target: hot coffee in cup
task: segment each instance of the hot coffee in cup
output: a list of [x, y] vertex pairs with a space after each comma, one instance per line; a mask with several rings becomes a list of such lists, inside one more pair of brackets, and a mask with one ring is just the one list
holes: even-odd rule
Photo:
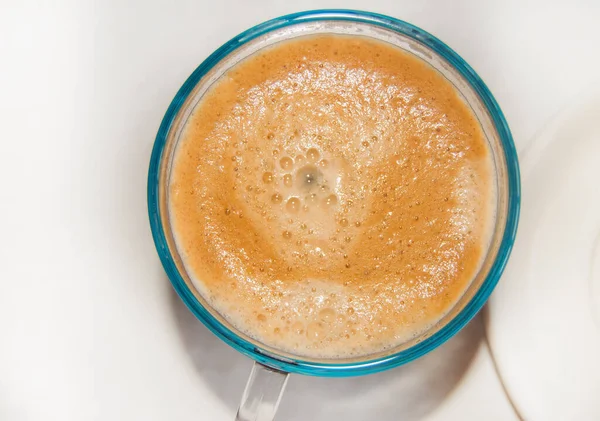
[[416, 336], [438, 321], [463, 293], [481, 265], [493, 231], [496, 194], [491, 152], [477, 119], [449, 81], [423, 61], [391, 45], [359, 36], [319, 35], [283, 42], [244, 59], [216, 81], [196, 106], [187, 123], [173, 161], [169, 207], [177, 245], [199, 291], [231, 324], [256, 340], [289, 353], [319, 358], [351, 357], [380, 352]]
[[172, 101], [159, 131], [151, 159], [148, 189], [150, 221], [159, 256], [176, 291], [196, 316], [216, 335], [256, 362], [243, 396], [237, 420], [272, 420], [289, 372], [323, 376], [367, 375], [412, 361], [437, 347], [464, 326], [486, 302], [506, 264], [516, 233], [520, 194], [518, 165], [510, 132], [499, 107], [477, 74], [440, 40], [405, 22], [366, 12], [327, 10], [300, 13], [278, 18], [244, 32], [218, 49], [197, 68]]

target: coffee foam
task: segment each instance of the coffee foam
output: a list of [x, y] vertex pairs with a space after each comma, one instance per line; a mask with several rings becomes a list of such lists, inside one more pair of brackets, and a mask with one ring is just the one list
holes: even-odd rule
[[258, 340], [291, 353], [318, 358], [342, 358], [379, 352], [416, 336], [444, 315], [466, 288], [479, 267], [493, 228], [495, 196], [490, 153], [475, 117], [444, 78], [422, 62], [390, 46], [356, 37], [321, 36], [287, 42], [241, 62], [212, 87], [193, 113], [177, 152], [171, 181], [169, 209], [177, 244], [200, 293], [234, 326]]

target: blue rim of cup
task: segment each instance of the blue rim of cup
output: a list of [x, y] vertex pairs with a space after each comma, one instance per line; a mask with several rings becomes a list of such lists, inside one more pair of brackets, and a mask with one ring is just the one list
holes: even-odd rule
[[[172, 101], [161, 123], [154, 145], [151, 157], [148, 180], [148, 208], [151, 228], [155, 244], [163, 266], [175, 290], [193, 314], [217, 336], [233, 348], [258, 362], [282, 371], [316, 376], [341, 377], [371, 374], [405, 364], [428, 353], [442, 344], [463, 328], [478, 312], [489, 298], [505, 267], [515, 239], [520, 209], [520, 179], [517, 155], [511, 133], [501, 110], [488, 88], [471, 67], [456, 53], [441, 41], [420, 28], [403, 21], [383, 15], [364, 11], [336, 9], [325, 9], [295, 13], [269, 20], [243, 32], [220, 47], [201, 63], [181, 87]], [[295, 24], [325, 20], [332, 20], [367, 23], [400, 33], [422, 43], [448, 61], [474, 89], [486, 107], [501, 141], [507, 167], [508, 193], [508, 208], [505, 228], [496, 259], [478, 291], [460, 312], [436, 333], [409, 348], [397, 353], [374, 359], [349, 363], [315, 362], [279, 357], [240, 337], [216, 319], [195, 297], [180, 274], [170, 253], [161, 218], [159, 196], [159, 183], [161, 160], [171, 126], [185, 101], [196, 85], [213, 66], [238, 47], [268, 32]]]

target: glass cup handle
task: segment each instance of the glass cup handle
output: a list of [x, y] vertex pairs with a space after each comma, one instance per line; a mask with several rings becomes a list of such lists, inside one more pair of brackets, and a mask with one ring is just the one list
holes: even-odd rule
[[274, 417], [287, 383], [289, 373], [280, 371], [255, 362], [242, 397], [235, 421], [272, 421]]

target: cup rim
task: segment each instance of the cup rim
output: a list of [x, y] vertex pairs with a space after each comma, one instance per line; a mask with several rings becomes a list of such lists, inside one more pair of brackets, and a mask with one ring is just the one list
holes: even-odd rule
[[[193, 314], [218, 337], [236, 350], [258, 362], [282, 371], [309, 375], [329, 377], [344, 377], [371, 374], [402, 365], [422, 356], [441, 345], [463, 328], [479, 311], [488, 299], [503, 272], [514, 243], [519, 217], [521, 192], [519, 168], [516, 151], [510, 130], [501, 110], [488, 88], [472, 68], [455, 52], [440, 40], [420, 28], [398, 19], [376, 13], [344, 9], [320, 9], [285, 15], [254, 26], [226, 42], [198, 66], [181, 87], [170, 104], [158, 130], [150, 161], [147, 190], [150, 225], [156, 248], [163, 266], [176, 292]], [[407, 349], [382, 357], [350, 363], [328, 363], [306, 361], [279, 356], [243, 339], [216, 319], [198, 300], [190, 290], [180, 274], [170, 252], [161, 219], [159, 184], [161, 162], [169, 132], [183, 104], [201, 78], [222, 59], [240, 46], [268, 32], [295, 24], [324, 20], [331, 20], [366, 23], [394, 31], [419, 41], [449, 62], [472, 87], [486, 107], [500, 140], [506, 164], [508, 185], [506, 222], [497, 255], [484, 281], [471, 299], [460, 312], [438, 331]]]

